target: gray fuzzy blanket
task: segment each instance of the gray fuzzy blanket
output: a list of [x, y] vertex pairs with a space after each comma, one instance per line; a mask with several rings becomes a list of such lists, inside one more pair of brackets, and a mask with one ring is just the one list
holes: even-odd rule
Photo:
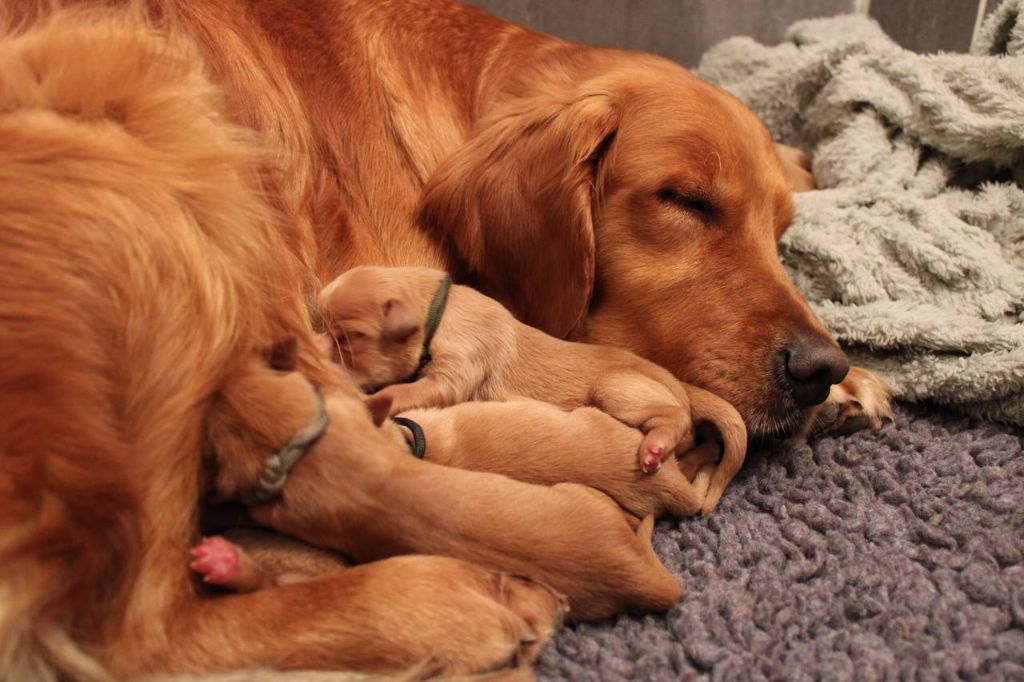
[[849, 349], [856, 362], [886, 376], [903, 399], [948, 405], [962, 412], [1023, 424], [1024, 414], [1024, 89], [1024, 0], [1008, 0], [989, 17], [970, 55], [917, 55], [895, 45], [870, 18], [853, 15], [794, 23], [782, 44], [768, 48], [748, 38], [732, 38], [712, 48], [702, 59], [698, 73], [736, 94], [763, 119], [777, 139], [810, 150], [820, 191], [797, 195], [797, 218], [782, 242], [782, 255], [791, 275], [825, 323]]

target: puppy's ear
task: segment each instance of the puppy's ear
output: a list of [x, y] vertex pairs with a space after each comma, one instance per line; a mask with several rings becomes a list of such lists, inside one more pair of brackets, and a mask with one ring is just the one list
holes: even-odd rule
[[400, 299], [390, 299], [384, 304], [381, 336], [386, 340], [397, 342], [404, 341], [419, 329], [420, 323], [416, 315]]
[[594, 285], [595, 249], [593, 218], [597, 166], [612, 142], [619, 117], [606, 92], [580, 94], [567, 100], [552, 93], [512, 100], [482, 122], [475, 134], [446, 161], [426, 184], [419, 207], [420, 222], [450, 245], [483, 289], [511, 309], [519, 319], [561, 338], [570, 335], [585, 319]]
[[287, 372], [294, 371], [297, 365], [298, 349], [296, 337], [290, 336], [276, 343], [264, 351], [264, 358], [272, 369]]
[[373, 422], [377, 427], [381, 426], [388, 417], [393, 403], [393, 399], [391, 395], [378, 393], [364, 398], [364, 402], [370, 412]]

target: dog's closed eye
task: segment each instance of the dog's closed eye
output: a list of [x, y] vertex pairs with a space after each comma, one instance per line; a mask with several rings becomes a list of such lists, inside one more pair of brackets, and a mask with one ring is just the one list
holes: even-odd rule
[[670, 187], [665, 187], [658, 191], [657, 195], [659, 200], [682, 210], [697, 218], [706, 224], [714, 223], [718, 215], [718, 211], [714, 203], [705, 196], [695, 193], [685, 193]]

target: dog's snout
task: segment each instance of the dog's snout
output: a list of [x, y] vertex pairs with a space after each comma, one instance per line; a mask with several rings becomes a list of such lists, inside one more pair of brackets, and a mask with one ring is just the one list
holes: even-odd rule
[[801, 338], [788, 345], [783, 351], [782, 358], [783, 370], [795, 401], [801, 408], [821, 403], [828, 397], [830, 387], [844, 379], [849, 369], [849, 362], [844, 352], [831, 340], [821, 339]]

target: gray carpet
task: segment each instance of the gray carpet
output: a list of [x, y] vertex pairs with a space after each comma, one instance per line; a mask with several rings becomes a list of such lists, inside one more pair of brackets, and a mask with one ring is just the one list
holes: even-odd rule
[[846, 680], [1024, 680], [1024, 459], [1020, 429], [900, 408], [896, 422], [876, 432], [820, 440], [812, 445], [776, 446], [755, 452], [710, 519], [661, 522], [654, 544], [667, 566], [684, 579], [684, 599], [666, 616], [619, 617], [616, 621], [567, 628], [543, 656], [537, 672], [546, 680]]

